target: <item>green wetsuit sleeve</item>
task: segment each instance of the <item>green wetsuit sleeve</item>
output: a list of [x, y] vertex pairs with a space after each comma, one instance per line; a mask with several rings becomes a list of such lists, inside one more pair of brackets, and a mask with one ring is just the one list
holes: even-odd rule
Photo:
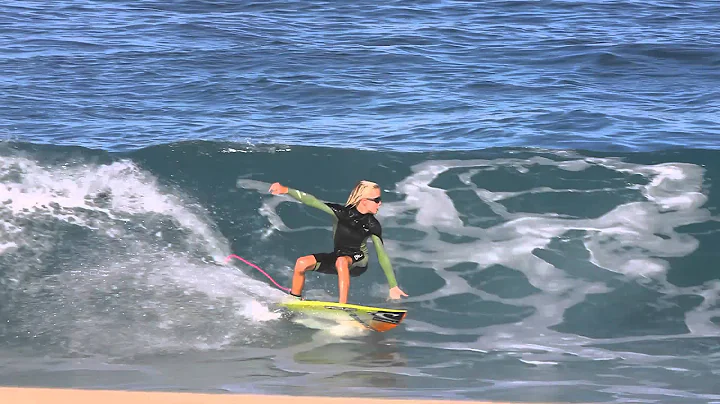
[[371, 237], [377, 253], [378, 260], [387, 278], [389, 287], [392, 288], [398, 286], [390, 260], [385, 251], [382, 239], [376, 235], [372, 235]]
[[326, 204], [312, 195], [306, 193], [295, 189], [289, 188], [287, 193], [288, 195], [304, 204], [321, 210], [335, 217], [334, 211]]

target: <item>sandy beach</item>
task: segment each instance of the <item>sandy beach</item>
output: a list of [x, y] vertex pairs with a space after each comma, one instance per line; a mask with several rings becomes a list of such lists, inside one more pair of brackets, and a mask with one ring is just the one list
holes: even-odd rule
[[[60, 404], [79, 404], [92, 403], [113, 404], [117, 403], [148, 404], [277, 404], [285, 403], [302, 404], [402, 404], [418, 403], [425, 404], [489, 404], [491, 402], [447, 400], [391, 399], [363, 398], [266, 395], [221, 394], [210, 394], [167, 392], [153, 392], [59, 389], [45, 388], [17, 388], [8, 387], [0, 389], [0, 402], [10, 404], [43, 404], [47, 403]], [[493, 404], [503, 404], [498, 401]]]

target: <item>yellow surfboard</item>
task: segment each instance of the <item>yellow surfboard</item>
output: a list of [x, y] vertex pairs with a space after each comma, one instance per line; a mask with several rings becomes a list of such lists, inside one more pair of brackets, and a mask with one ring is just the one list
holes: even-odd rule
[[379, 332], [384, 332], [395, 328], [403, 321], [407, 314], [407, 310], [403, 310], [383, 308], [333, 302], [302, 300], [293, 300], [280, 303], [279, 306], [283, 307], [293, 312], [309, 315], [341, 322], [350, 320], [362, 326], [367, 329]]

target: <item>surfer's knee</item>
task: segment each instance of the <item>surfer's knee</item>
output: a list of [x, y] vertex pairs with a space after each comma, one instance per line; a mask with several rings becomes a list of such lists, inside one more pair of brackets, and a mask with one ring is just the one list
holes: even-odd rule
[[351, 260], [349, 257], [341, 256], [342, 257], [338, 257], [335, 263], [336, 268], [338, 272], [343, 271], [349, 271], [349, 268]]
[[299, 272], [303, 273], [307, 270], [313, 267], [316, 263], [314, 256], [310, 255], [309, 256], [305, 256], [301, 257], [296, 260], [295, 271], [299, 271]]

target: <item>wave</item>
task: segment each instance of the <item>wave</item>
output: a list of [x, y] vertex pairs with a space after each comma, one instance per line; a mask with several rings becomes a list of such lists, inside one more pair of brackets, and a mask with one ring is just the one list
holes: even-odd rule
[[[283, 295], [249, 268], [226, 265], [223, 257], [234, 252], [262, 266], [280, 282], [287, 284], [295, 257], [330, 247], [330, 229], [323, 216], [284, 197], [271, 196], [265, 191], [275, 180], [331, 201], [342, 201], [359, 178], [380, 181], [385, 194], [379, 218], [399, 282], [410, 298], [401, 303], [413, 313], [407, 320], [407, 337], [419, 346], [469, 350], [522, 350], [529, 346], [544, 347], [543, 361], [553, 352], [592, 357], [613, 356], [611, 345], [640, 350], [648, 343], [682, 344], [689, 338], [717, 338], [720, 313], [716, 299], [720, 286], [713, 264], [718, 237], [718, 195], [711, 186], [720, 173], [718, 150], [682, 150], [646, 153], [594, 153], [580, 151], [505, 148], [460, 152], [407, 153], [274, 145], [255, 146], [212, 142], [189, 142], [155, 146], [127, 153], [110, 153], [79, 148], [10, 143], [1, 145], [0, 180], [0, 339], [7, 344], [29, 344], [70, 353], [127, 355], [178, 349], [218, 349], [228, 344], [257, 342], [276, 334], [262, 323], [276, 319], [269, 306]], [[373, 269], [352, 283], [350, 301], [384, 304], [385, 282], [375, 260]], [[318, 276], [308, 280], [308, 297], [333, 299], [336, 287], [334, 278]]]

